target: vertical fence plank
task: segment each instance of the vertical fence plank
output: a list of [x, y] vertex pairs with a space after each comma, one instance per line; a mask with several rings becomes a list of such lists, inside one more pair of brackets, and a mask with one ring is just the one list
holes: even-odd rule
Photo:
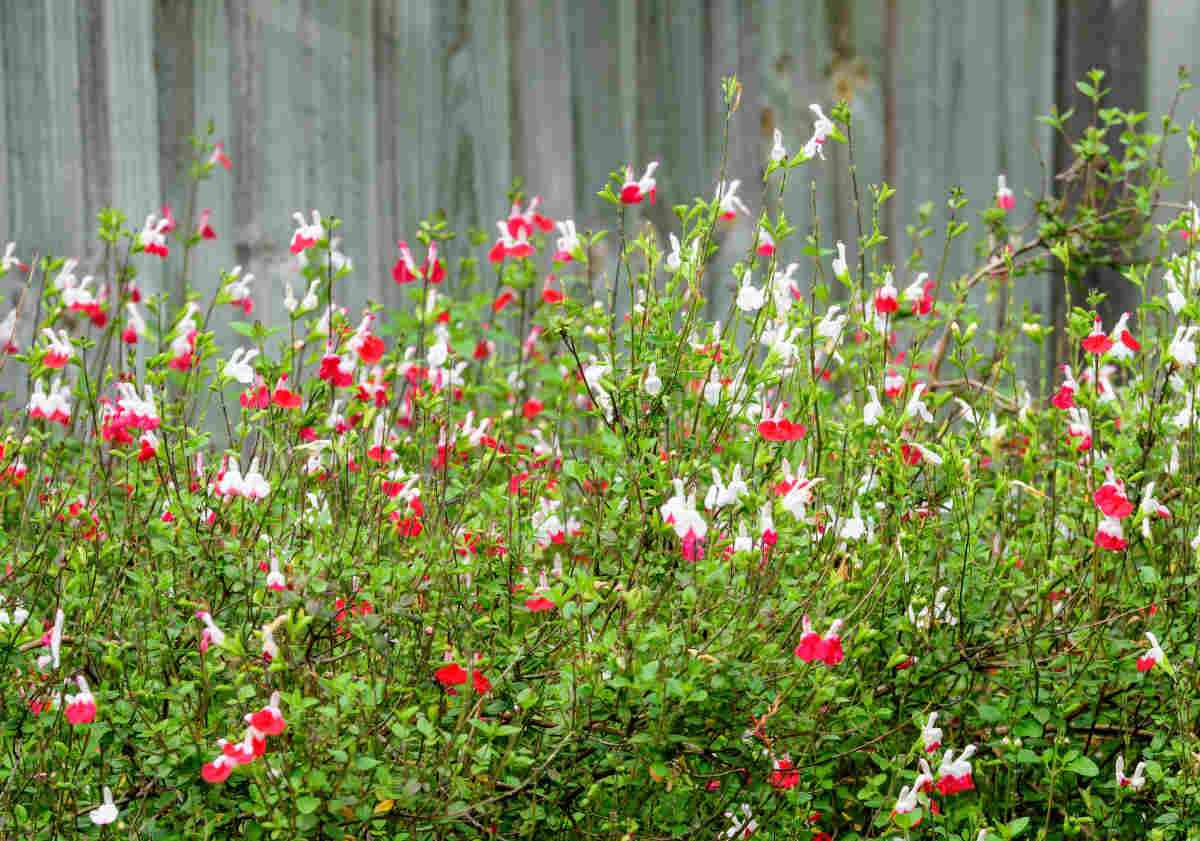
[[7, 111], [7, 158], [11, 238], [19, 241], [27, 254], [81, 255], [87, 238], [82, 189], [82, 150], [79, 144], [79, 67], [78, 34], [74, 10], [68, 11], [60, 2], [46, 1], [11, 5], [3, 56]]
[[[1195, 62], [1195, 34], [1200, 31], [1200, 4], [1184, 0], [1164, 0], [1151, 4], [1149, 10], [1147, 86], [1151, 128], [1158, 130], [1161, 125], [1158, 120], [1170, 110], [1177, 89], [1179, 68], [1188, 67], [1195, 78], [1200, 69]], [[1182, 176], [1188, 171], [1189, 153], [1183, 135], [1168, 138], [1164, 162], [1167, 171], [1177, 176], [1175, 185], [1163, 191], [1162, 199], [1172, 205], [1157, 216], [1158, 223], [1166, 223], [1175, 218], [1188, 201], [1197, 199], [1195, 179]], [[1175, 120], [1186, 129], [1189, 122], [1195, 121], [1197, 95], [1195, 91], [1181, 97]], [[1151, 293], [1162, 293], [1162, 280], [1155, 278]]]
[[[762, 20], [771, 22], [762, 28], [761, 69], [764, 101], [763, 128], [769, 142], [775, 128], [780, 130], [789, 156], [795, 155], [812, 134], [813, 116], [808, 105], [818, 103], [829, 113], [832, 103], [832, 83], [828, 71], [833, 61], [824, 4], [796, 4], [780, 0], [763, 0]], [[803, 288], [807, 291], [811, 270], [810, 259], [801, 259], [800, 253], [813, 221], [810, 206], [813, 182], [820, 184], [817, 203], [821, 226], [821, 241], [824, 247], [831, 247], [839, 232], [832, 229], [834, 194], [826, 182], [833, 164], [817, 160], [790, 173], [786, 192], [781, 203], [772, 200], [773, 214], [783, 211], [798, 232], [792, 239], [780, 245], [778, 260], [780, 267], [797, 260], [802, 266]], [[771, 186], [774, 195], [780, 176], [774, 176]], [[763, 150], [764, 159], [770, 148]]]
[[[87, 239], [79, 255], [87, 264], [98, 258], [101, 246], [94, 235], [97, 211], [104, 207], [120, 207], [114, 199], [114, 180], [112, 102], [110, 79], [112, 72], [111, 51], [115, 46], [109, 36], [111, 11], [105, 3], [94, 0], [79, 4], [77, 19], [79, 38], [79, 138], [83, 153], [81, 161], [81, 179], [82, 195], [81, 220]], [[129, 223], [137, 223], [136, 211], [129, 211], [134, 217]]]
[[[1090, 107], [1075, 86], [1091, 68], [1099, 68], [1107, 71], [1102, 85], [1111, 91], [1104, 101], [1108, 107], [1145, 110], [1147, 91], [1147, 34], [1149, 14], [1146, 0], [1100, 0], [1085, 7], [1065, 0], [1059, 0], [1059, 13], [1056, 90], [1060, 110], [1076, 105], [1076, 115], [1065, 123], [1068, 136], [1077, 138], [1091, 116]], [[1123, 312], [1135, 309], [1139, 293], [1118, 271], [1094, 265], [1087, 273], [1084, 283], [1087, 288], [1103, 291], [1107, 296], [1097, 309], [1107, 325]], [[1065, 294], [1058, 283], [1052, 287], [1051, 301], [1055, 324], [1061, 325], [1065, 316]], [[1055, 145], [1055, 172], [1062, 172], [1072, 164], [1073, 154], [1060, 138]], [[1051, 358], [1048, 363], [1052, 365], [1059, 359]]]
[[[507, 214], [506, 198], [514, 174], [512, 166], [510, 61], [504, 7], [497, 4], [475, 4], [461, 0], [456, 9], [438, 23], [454, 34], [453, 40], [440, 51], [445, 75], [443, 131], [433, 139], [432, 159], [437, 161], [436, 178], [438, 200], [446, 210], [450, 226], [460, 234], [449, 250], [450, 255], [463, 255], [467, 250], [465, 233], [472, 227], [483, 228], [489, 238], [495, 235], [494, 221]], [[428, 213], [427, 206], [413, 209], [418, 216]]]
[[137, 0], [116, 0], [108, 4], [104, 20], [107, 45], [109, 91], [108, 96], [112, 143], [112, 196], [108, 199], [116, 206], [128, 209], [134, 224], [142, 221], [137, 215], [160, 210], [161, 201], [159, 170], [159, 138], [157, 92], [155, 83], [153, 11], [148, 5]]
[[609, 174], [625, 165], [644, 166], [644, 161], [635, 160], [633, 137], [635, 94], [633, 50], [634, 42], [630, 29], [635, 11], [632, 0], [621, 0], [614, 10], [597, 3], [573, 3], [567, 5], [565, 13], [570, 52], [571, 105], [576, 174], [575, 219], [581, 231], [589, 227], [611, 226], [611, 207], [596, 197], [606, 182]]
[[576, 192], [570, 49], [567, 37], [565, 4], [560, 0], [509, 0], [512, 53], [513, 160], [514, 173], [525, 179], [525, 192], [529, 195], [543, 195], [546, 210], [554, 219], [572, 213]]

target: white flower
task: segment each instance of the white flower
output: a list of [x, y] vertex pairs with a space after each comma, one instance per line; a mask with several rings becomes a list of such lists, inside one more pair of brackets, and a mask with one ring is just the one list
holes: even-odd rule
[[1118, 787], [1125, 787], [1127, 786], [1135, 791], [1139, 791], [1144, 787], [1146, 780], [1144, 776], [1145, 762], [1141, 762], [1136, 766], [1132, 777], [1126, 777], [1124, 773], [1124, 760], [1123, 755], [1118, 755], [1116, 759], [1115, 768], [1115, 774]]
[[921, 399], [922, 394], [926, 387], [925, 383], [917, 382], [913, 388], [913, 393], [906, 406], [902, 415], [902, 419], [914, 414], [918, 415], [927, 423], [933, 423], [933, 417], [926, 405]]
[[843, 279], [848, 277], [848, 264], [846, 258], [846, 250], [844, 242], [838, 241], [836, 245], [838, 253], [838, 256], [833, 259], [832, 266], [835, 276]]
[[1168, 268], [1164, 276], [1164, 281], [1167, 291], [1167, 301], [1173, 313], [1178, 314], [1186, 305], [1186, 298], [1183, 293], [1179, 290], [1175, 276], [1177, 263]]
[[1168, 355], [1176, 361], [1181, 366], [1194, 366], [1197, 360], [1195, 342], [1194, 338], [1200, 326], [1196, 325], [1185, 326], [1180, 324], [1176, 330], [1173, 339], [1168, 348]]
[[664, 384], [657, 374], [656, 369], [656, 363], [652, 362], [647, 369], [646, 376], [643, 386], [647, 394], [653, 397], [661, 393]]
[[748, 270], [743, 278], [735, 303], [740, 311], [749, 313], [756, 312], [762, 308], [765, 302], [765, 292], [753, 286], [751, 280], [751, 274]]
[[711, 369], [709, 380], [705, 384], [703, 390], [703, 396], [706, 403], [711, 407], [715, 407], [719, 404], [723, 387], [720, 376], [720, 371], [715, 367]]
[[89, 812], [89, 818], [96, 825], [105, 825], [113, 823], [118, 816], [119, 812], [114, 802], [111, 790], [107, 785], [103, 789], [104, 804]]
[[753, 542], [746, 530], [745, 522], [739, 522], [739, 532], [733, 543], [733, 553], [743, 553], [752, 551], [753, 547]]
[[816, 326], [815, 331], [816, 335], [835, 342], [840, 336], [844, 325], [848, 318], [848, 314], [839, 314], [841, 307], [837, 305], [832, 305], [822, 319]]
[[731, 827], [724, 832], [725, 839], [738, 839], [747, 837], [758, 828], [758, 822], [752, 818], [752, 812], [748, 804], [742, 803], [739, 807], [742, 813], [741, 819], [733, 812], [723, 813], [731, 822]]
[[770, 159], [774, 162], [782, 162], [787, 156], [787, 151], [783, 144], [783, 136], [781, 130], [777, 128], [773, 134], [773, 145], [770, 154]]
[[250, 364], [259, 353], [257, 348], [250, 349], [238, 347], [223, 367], [223, 375], [249, 386], [254, 381], [255, 375], [254, 367]]
[[696, 249], [694, 245], [685, 250], [683, 249], [679, 240], [672, 232], [669, 236], [672, 247], [672, 252], [666, 257], [666, 264], [669, 270], [673, 272], [678, 272], [682, 266], [693, 261], [695, 256]]
[[837, 533], [840, 540], [858, 540], [868, 535], [868, 528], [866, 523], [862, 517], [858, 502], [853, 503], [853, 517], [846, 519], [838, 524]]
[[799, 268], [799, 264], [794, 262], [789, 264], [783, 272], [775, 272], [772, 276], [770, 285], [775, 304], [776, 316], [781, 318], [790, 310], [794, 296], [794, 274]]

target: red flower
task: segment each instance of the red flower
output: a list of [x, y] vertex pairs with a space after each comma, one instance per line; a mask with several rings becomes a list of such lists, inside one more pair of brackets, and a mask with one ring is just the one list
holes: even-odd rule
[[564, 294], [553, 289], [551, 285], [554, 279], [554, 275], [552, 274], [547, 276], [541, 292], [541, 298], [544, 303], [551, 305], [559, 303], [564, 300]]
[[286, 723], [282, 715], [280, 705], [280, 692], [273, 692], [268, 705], [248, 717], [248, 724], [266, 735], [280, 735], [286, 728]]
[[446, 273], [444, 263], [437, 259], [438, 250], [436, 241], [430, 243], [425, 260], [418, 269], [412, 254], [405, 241], [401, 240], [397, 244], [401, 251], [401, 256], [394, 265], [392, 273], [394, 281], [401, 284], [415, 281], [419, 277], [433, 284], [440, 284], [445, 277]]
[[216, 239], [217, 236], [210, 223], [211, 210], [205, 208], [200, 215], [197, 227], [196, 234], [203, 239]]
[[1115, 478], [1114, 470], [1111, 465], [1106, 467], [1107, 479], [1094, 494], [1094, 502], [1106, 517], [1123, 518], [1132, 513], [1133, 507], [1126, 494], [1123, 481]]
[[1096, 354], [1101, 354], [1106, 353], [1113, 348], [1115, 342], [1102, 332], [1102, 323], [1100, 318], [1096, 316], [1093, 331], [1082, 342], [1083, 349], [1089, 353]]
[[555, 603], [547, 598], [538, 596], [526, 600], [525, 605], [531, 612], [540, 612], [550, 610], [555, 607]]
[[490, 681], [486, 678], [480, 670], [477, 668], [473, 670], [472, 680], [473, 678], [473, 686], [477, 694], [486, 694], [490, 692], [492, 688]]
[[531, 419], [543, 411], [544, 405], [542, 402], [534, 398], [530, 398], [523, 404], [522, 414], [525, 419]]
[[217, 142], [208, 162], [210, 166], [219, 163], [228, 169], [232, 167], [231, 162], [225, 155], [223, 151], [223, 142]]
[[217, 783], [224, 782], [229, 776], [236, 764], [234, 760], [222, 753], [213, 760], [202, 767], [202, 778], [206, 781], [212, 783]]
[[515, 298], [514, 294], [510, 291], [504, 291], [493, 303], [492, 308], [493, 312], [498, 312], [504, 308], [508, 303], [512, 302]]
[[462, 685], [467, 682], [467, 672], [455, 662], [451, 662], [439, 669], [435, 673], [435, 678], [445, 686]]
[[793, 768], [790, 758], [786, 756], [775, 761], [775, 769], [770, 776], [770, 781], [771, 785], [777, 788], [787, 790], [795, 787], [799, 781], [799, 774], [797, 770]]
[[358, 350], [359, 356], [362, 362], [369, 365], [379, 362], [386, 349], [384, 342], [379, 338], [373, 334], [369, 334], [364, 337]]
[[281, 375], [271, 398], [272, 402], [281, 408], [290, 409], [299, 409], [302, 404], [302, 395], [290, 391], [283, 386], [287, 378], [287, 374]]

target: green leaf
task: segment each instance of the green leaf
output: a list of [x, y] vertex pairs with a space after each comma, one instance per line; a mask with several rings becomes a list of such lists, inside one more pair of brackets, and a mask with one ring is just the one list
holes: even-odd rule
[[318, 798], [306, 795], [298, 798], [296, 801], [297, 808], [301, 814], [310, 814], [316, 811], [322, 803]]
[[1099, 773], [1099, 768], [1096, 763], [1086, 756], [1081, 755], [1076, 757], [1066, 765], [1066, 769], [1086, 777], [1096, 777]]
[[1010, 822], [1007, 827], [1007, 834], [1009, 838], [1015, 838], [1029, 826], [1031, 820], [1027, 817], [1021, 817]]
[[985, 704], [980, 704], [978, 708], [980, 719], [985, 722], [998, 722], [1004, 720], [1005, 716], [1005, 712], [997, 707]]

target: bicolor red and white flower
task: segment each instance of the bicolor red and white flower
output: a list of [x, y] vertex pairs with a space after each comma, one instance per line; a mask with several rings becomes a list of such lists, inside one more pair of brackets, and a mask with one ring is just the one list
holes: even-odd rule
[[1165, 654], [1158, 641], [1154, 633], [1147, 631], [1145, 636], [1150, 643], [1150, 648], [1145, 655], [1140, 656], [1137, 661], [1137, 667], [1139, 672], [1143, 672], [1151, 670], [1156, 665], [1162, 663], [1165, 659]]
[[0, 276], [4, 276], [11, 268], [18, 268], [23, 271], [28, 272], [30, 268], [15, 256], [15, 242], [8, 242], [3, 255], [0, 259]]
[[522, 259], [531, 256], [534, 252], [534, 247], [528, 240], [528, 236], [522, 227], [514, 238], [504, 221], [498, 221], [497, 226], [500, 232], [500, 237], [489, 252], [488, 259], [494, 263], [502, 263], [506, 258]]
[[1064, 374], [1064, 381], [1051, 401], [1055, 407], [1064, 410], [1068, 410], [1075, 407], [1074, 396], [1079, 387], [1078, 383], [1073, 379], [1071, 368], [1065, 364], [1060, 366]]
[[61, 662], [61, 648], [65, 619], [65, 615], [62, 609], [58, 608], [55, 614], [55, 618], [50, 630], [42, 637], [42, 643], [50, 648], [50, 653], [39, 656], [36, 662], [39, 668], [44, 669], [48, 667], [59, 669]]
[[225, 644], [226, 638], [224, 633], [216, 625], [210, 613], [199, 609], [196, 613], [196, 617], [200, 619], [204, 626], [201, 635], [200, 650], [203, 654], [212, 644], [221, 647]]
[[[420, 278], [431, 284], [440, 284], [446, 275], [444, 263], [438, 259], [438, 244], [436, 240], [429, 243], [425, 261], [418, 267], [406, 241], [400, 240], [396, 244], [402, 253], [393, 267], [392, 274], [394, 282], [402, 284], [412, 282]], [[503, 231], [507, 232], [503, 222], [497, 222]]]
[[997, 189], [995, 197], [996, 206], [1000, 209], [1007, 212], [1015, 207], [1015, 197], [1012, 190], [1007, 186], [1006, 177], [1003, 173], [997, 176]]
[[76, 680], [79, 687], [79, 693], [65, 696], [64, 714], [69, 722], [73, 725], [90, 723], [95, 719], [97, 708], [95, 698], [90, 691], [86, 679], [81, 675], [77, 675]]
[[717, 186], [714, 200], [718, 202], [720, 218], [727, 221], [735, 218], [739, 212], [749, 216], [750, 210], [736, 194], [741, 181], [736, 179], [730, 182], [720, 181]]
[[1094, 538], [1094, 545], [1111, 551], [1119, 551], [1125, 549], [1127, 545], [1120, 519], [1106, 516], [1099, 522]]
[[513, 238], [518, 238], [523, 231], [526, 238], [534, 235], [536, 229], [547, 233], [555, 227], [553, 221], [539, 213], [537, 209], [542, 200], [541, 196], [536, 196], [531, 199], [527, 208], [522, 212], [519, 203], [513, 202], [507, 222], [507, 227], [510, 234]]
[[970, 790], [974, 788], [970, 759], [976, 754], [977, 746], [971, 743], [955, 758], [953, 750], [948, 749], [943, 756], [938, 772], [938, 778], [934, 786], [940, 794], [947, 795]]
[[1121, 315], [1110, 337], [1112, 343], [1111, 352], [1113, 357], [1119, 360], [1127, 359], [1140, 349], [1140, 344], [1133, 336], [1128, 328], [1128, 324], [1131, 314], [1127, 312]]
[[264, 734], [270, 736], [282, 734], [287, 727], [280, 707], [281, 697], [279, 690], [275, 690], [270, 697], [268, 704], [256, 712], [245, 717], [245, 723]]
[[1156, 514], [1160, 518], [1170, 518], [1171, 513], [1154, 495], [1156, 482], [1150, 481], [1143, 490], [1139, 510], [1143, 517], [1141, 521], [1141, 531], [1145, 539], [1150, 539], [1150, 522]]
[[1135, 768], [1132, 776], [1128, 777], [1124, 774], [1125, 764], [1123, 755], [1117, 755], [1115, 763], [1115, 775], [1117, 786], [1122, 788], [1126, 787], [1130, 788], [1134, 791], [1139, 791], [1144, 787], [1146, 780], [1144, 773], [1146, 765], [1145, 761], [1139, 762]]
[[223, 142], [217, 142], [208, 160], [208, 166], [214, 166], [219, 163], [229, 170], [232, 166], [231, 162], [224, 152], [224, 146]]
[[1123, 480], [1116, 478], [1114, 468], [1109, 465], [1105, 467], [1106, 479], [1097, 490], [1093, 496], [1093, 500], [1105, 517], [1122, 519], [1132, 513], [1133, 507], [1126, 493]]
[[574, 260], [577, 253], [582, 253], [582, 244], [577, 232], [575, 222], [570, 219], [557, 222], [556, 226], [562, 234], [556, 240], [556, 250], [552, 257], [553, 261], [568, 262]]
[[943, 732], [942, 729], [935, 726], [939, 714], [936, 710], [930, 713], [926, 723], [922, 730], [922, 738], [924, 749], [927, 754], [939, 749], [942, 745]]
[[655, 203], [656, 181], [653, 176], [660, 162], [654, 161], [648, 165], [642, 177], [636, 181], [633, 178], [633, 166], [628, 166], [626, 170], [626, 180], [621, 189], [620, 198], [623, 203], [628, 204], [642, 203], [643, 199], [648, 198], [651, 204]]
[[840, 619], [834, 620], [825, 636], [817, 635], [809, 618], [806, 614], [802, 619], [802, 634], [794, 653], [802, 662], [810, 663], [820, 661], [831, 667], [844, 661], [844, 653], [840, 636], [840, 630], [844, 621]]
[[1092, 430], [1088, 411], [1083, 408], [1071, 408], [1067, 410], [1070, 419], [1067, 433], [1069, 437], [1081, 439], [1076, 448], [1078, 452], [1083, 452], [1091, 448], [1092, 442]]
[[758, 234], [759, 238], [756, 253], [760, 256], [767, 257], [774, 256], [776, 249], [775, 241], [770, 231], [760, 224], [758, 230]]
[[824, 161], [823, 145], [829, 134], [833, 133], [835, 127], [832, 121], [827, 118], [819, 104], [813, 103], [809, 107], [815, 116], [813, 135], [803, 148], [804, 159], [811, 159], [818, 155]]
[[312, 223], [307, 222], [302, 213], [298, 211], [293, 213], [293, 217], [296, 221], [297, 227], [293, 234], [290, 245], [291, 254], [296, 255], [311, 247], [315, 246], [320, 241], [326, 238], [327, 232], [318, 211], [315, 208], [312, 212]]
[[1115, 343], [1102, 329], [1102, 320], [1097, 316], [1094, 320], [1094, 324], [1093, 329], [1089, 335], [1082, 340], [1082, 346], [1085, 351], [1092, 354], [1103, 354], [1109, 352], [1113, 347]]
[[803, 439], [807, 431], [803, 423], [794, 423], [781, 416], [786, 405], [781, 403], [776, 405], [773, 415], [763, 411], [764, 418], [759, 422], [757, 429], [764, 440], [775, 442], [788, 442]]
[[154, 213], [147, 215], [144, 226], [138, 238], [138, 242], [146, 253], [166, 258], [169, 253], [166, 236], [166, 229], [170, 221], [166, 218], [161, 219]]
[[44, 340], [44, 353], [41, 364], [49, 368], [62, 368], [68, 361], [74, 357], [74, 348], [66, 331], [61, 329], [57, 333], [51, 328], [43, 328], [40, 332]]
[[201, 239], [216, 239], [217, 235], [211, 224], [211, 215], [212, 211], [209, 209], [204, 209], [200, 214], [197, 224], [195, 235]]
[[886, 315], [896, 312], [899, 306], [898, 291], [894, 285], [891, 270], [885, 273], [883, 285], [874, 294], [874, 307], [877, 314]]
[[933, 303], [933, 298], [932, 294], [936, 284], [929, 279], [929, 273], [920, 273], [916, 280], [906, 288], [901, 299], [911, 303], [912, 314], [921, 316], [927, 315], [932, 311]]
[[252, 312], [253, 304], [251, 285], [254, 279], [254, 275], [250, 273], [242, 275], [242, 267], [238, 264], [227, 274], [227, 291], [231, 304], [242, 309], [244, 313], [248, 315]]
[[126, 302], [127, 319], [126, 324], [121, 334], [122, 341], [128, 344], [136, 344], [142, 336], [146, 335], [147, 326], [136, 304], [132, 302]]

